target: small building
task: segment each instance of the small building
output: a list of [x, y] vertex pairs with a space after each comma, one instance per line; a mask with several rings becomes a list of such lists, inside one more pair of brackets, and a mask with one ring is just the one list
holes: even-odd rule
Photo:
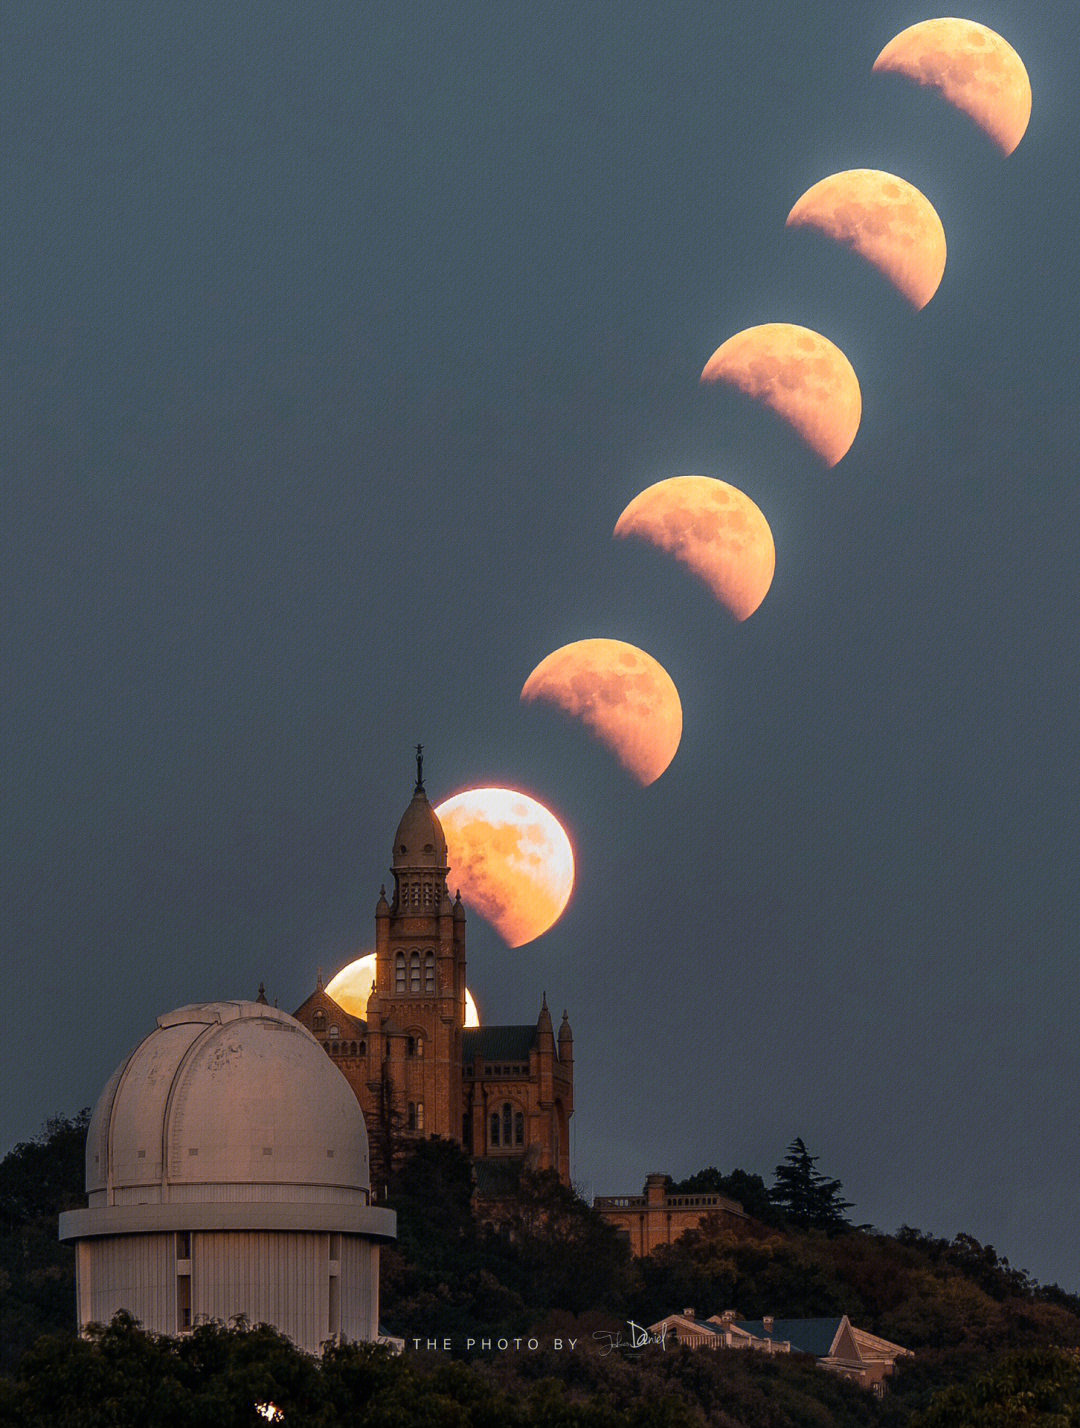
[[236, 1001], [188, 1006], [158, 1018], [155, 1028], [116, 1069], [96, 1105], [88, 1132], [86, 1162], [87, 1207], [60, 1216], [60, 1238], [76, 1244], [77, 1321], [80, 1331], [124, 1308], [153, 1333], [182, 1334], [201, 1321], [235, 1319], [271, 1323], [304, 1350], [316, 1352], [327, 1339], [378, 1339], [379, 1244], [396, 1235], [396, 1214], [370, 1204], [367, 1133], [359, 1103], [313, 1036], [289, 1015], [263, 1003]]
[[600, 1196], [594, 1198], [593, 1207], [626, 1238], [632, 1253], [636, 1256], [650, 1255], [659, 1245], [674, 1243], [686, 1230], [698, 1228], [708, 1216], [719, 1216], [722, 1221], [732, 1225], [745, 1223], [748, 1217], [738, 1203], [717, 1193], [687, 1194], [670, 1192], [671, 1177], [661, 1173], [648, 1174], [642, 1195]]
[[651, 1334], [663, 1334], [666, 1343], [682, 1343], [691, 1348], [744, 1349], [774, 1354], [805, 1354], [813, 1357], [819, 1366], [882, 1395], [886, 1376], [892, 1373], [897, 1359], [914, 1356], [911, 1350], [854, 1327], [847, 1316], [794, 1319], [779, 1319], [768, 1315], [759, 1320], [739, 1319], [733, 1310], [698, 1321], [693, 1309], [684, 1309], [681, 1314], [672, 1314], [648, 1327]]

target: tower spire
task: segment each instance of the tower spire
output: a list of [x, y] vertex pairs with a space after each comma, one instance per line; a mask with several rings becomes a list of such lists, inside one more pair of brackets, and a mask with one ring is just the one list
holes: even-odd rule
[[417, 778], [415, 791], [418, 792], [424, 791], [423, 774], [423, 745], [418, 743], [416, 747]]

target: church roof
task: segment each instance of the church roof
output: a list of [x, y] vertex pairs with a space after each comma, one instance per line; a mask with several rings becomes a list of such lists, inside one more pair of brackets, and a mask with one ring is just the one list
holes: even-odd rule
[[468, 1028], [463, 1031], [463, 1062], [468, 1065], [478, 1058], [488, 1061], [508, 1060], [527, 1061], [536, 1037], [536, 1025], [508, 1025], [504, 1026], [483, 1026], [479, 1028]]
[[820, 1358], [829, 1356], [843, 1322], [841, 1317], [824, 1318], [773, 1319], [771, 1330], [767, 1332], [763, 1320], [735, 1321], [737, 1327], [761, 1339], [770, 1339], [775, 1342], [790, 1342], [793, 1351], [805, 1353]]

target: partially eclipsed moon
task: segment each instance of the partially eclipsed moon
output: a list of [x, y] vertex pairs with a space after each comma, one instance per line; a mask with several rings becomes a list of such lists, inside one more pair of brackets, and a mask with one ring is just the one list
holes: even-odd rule
[[1029, 77], [1018, 53], [996, 31], [976, 22], [952, 17], [921, 21], [898, 34], [883, 49], [873, 64], [874, 71], [899, 73], [925, 87], [935, 88], [954, 106], [967, 114], [1008, 154], [1014, 150], [1026, 131], [1033, 103]]
[[523, 701], [548, 700], [582, 721], [608, 746], [636, 779], [646, 786], [659, 778], [676, 754], [682, 731], [682, 711], [677, 689], [666, 670], [648, 653], [630, 644], [610, 639], [588, 639], [569, 644], [549, 654], [530, 674], [520, 694]]
[[775, 568], [775, 548], [769, 525], [757, 505], [741, 491], [722, 481], [695, 474], [662, 480], [640, 492], [621, 513], [614, 532], [617, 537], [637, 536], [669, 553], [701, 577], [737, 620], [745, 620], [761, 603], [770, 586]]
[[924, 307], [935, 293], [943, 275], [946, 259], [946, 235], [936, 210], [917, 188], [895, 175], [876, 170], [860, 169], [837, 173], [818, 182], [800, 197], [787, 217], [787, 226], [813, 226], [870, 261], [918, 310]]
[[567, 904], [574, 884], [574, 859], [570, 841], [558, 820], [546, 807], [526, 794], [503, 788], [474, 788], [447, 799], [434, 809], [446, 835], [452, 886], [459, 887], [464, 901], [494, 926], [511, 947], [521, 946], [541, 935], [558, 919]]
[[795, 324], [775, 323], [747, 328], [731, 337], [711, 356], [702, 373], [702, 382], [724, 381], [767, 406], [789, 423], [830, 468], [842, 459], [853, 442], [861, 416], [861, 394], [856, 374], [843, 352], [821, 334]]
[[[361, 1019], [366, 1019], [367, 1004], [372, 984], [376, 975], [376, 954], [372, 952], [363, 955], [339, 970], [326, 986], [326, 992], [346, 1012]], [[476, 1027], [480, 1025], [477, 1009], [471, 992], [466, 988], [464, 1027]]]

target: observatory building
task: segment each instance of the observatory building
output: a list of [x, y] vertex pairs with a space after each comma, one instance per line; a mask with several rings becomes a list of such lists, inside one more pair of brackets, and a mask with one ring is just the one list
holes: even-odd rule
[[117, 1068], [97, 1103], [88, 1132], [86, 1160], [88, 1207], [61, 1215], [60, 1238], [76, 1243], [78, 1321], [80, 1329], [126, 1308], [150, 1331], [176, 1335], [207, 1319], [272, 1323], [302, 1349], [315, 1352], [328, 1339], [374, 1340], [378, 1335], [378, 1245], [396, 1236], [396, 1215], [370, 1204], [367, 1131], [359, 1102], [315, 1038], [291, 1016], [263, 1003], [234, 1001], [187, 1006], [158, 1018], [156, 1027]]

